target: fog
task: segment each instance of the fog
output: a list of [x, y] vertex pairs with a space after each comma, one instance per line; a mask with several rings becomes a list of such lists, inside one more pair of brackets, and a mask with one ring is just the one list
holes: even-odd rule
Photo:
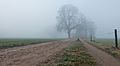
[[80, 12], [81, 12], [89, 19], [95, 22], [96, 28], [97, 28], [96, 32], [96, 36], [99, 37], [109, 38], [113, 38], [113, 33], [112, 33], [115, 28], [119, 29], [120, 31], [120, 0], [0, 0], [0, 38], [60, 38], [67, 37], [67, 35], [66, 34], [62, 32], [62, 33], [56, 31], [56, 24], [57, 22], [56, 17], [58, 13], [57, 13], [60, 7], [66, 4], [71, 4], [79, 8]]

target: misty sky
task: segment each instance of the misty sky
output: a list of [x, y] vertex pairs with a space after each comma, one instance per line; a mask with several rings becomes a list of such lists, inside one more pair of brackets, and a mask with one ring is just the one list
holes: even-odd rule
[[113, 37], [113, 34], [107, 35], [103, 34], [106, 33], [113, 32], [113, 28], [114, 30], [116, 28], [120, 30], [120, 0], [0, 0], [0, 38], [49, 38], [54, 37], [52, 38], [67, 36], [66, 34], [63, 34], [56, 32], [56, 28], [55, 25], [57, 22], [56, 17], [58, 13], [57, 12], [61, 6], [65, 5], [66, 4], [72, 4], [77, 7], [79, 8], [80, 12], [82, 12], [87, 17], [93, 21], [95, 22], [97, 30], [97, 37]]

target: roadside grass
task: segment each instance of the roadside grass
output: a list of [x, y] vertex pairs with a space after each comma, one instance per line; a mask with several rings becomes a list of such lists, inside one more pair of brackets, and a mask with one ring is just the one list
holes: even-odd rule
[[[120, 59], [120, 49], [118, 49], [115, 48], [115, 46], [114, 39], [97, 39], [95, 43], [93, 43], [95, 46], [109, 53], [115, 57]], [[119, 44], [119, 48], [120, 48], [120, 44]], [[120, 41], [118, 42], [120, 43]]]
[[60, 56], [55, 60], [55, 64], [51, 66], [96, 66], [96, 62], [94, 58], [87, 53], [87, 49], [83, 46], [84, 45], [79, 42], [81, 41], [75, 41], [71, 43], [71, 46], [65, 49], [64, 50], [63, 54]]
[[114, 47], [115, 45], [114, 39], [96, 39], [96, 43], [99, 45], [107, 47]]
[[52, 41], [59, 40], [61, 39], [0, 39], [0, 49], [13, 47], [22, 46], [33, 44], [35, 44], [47, 42]]

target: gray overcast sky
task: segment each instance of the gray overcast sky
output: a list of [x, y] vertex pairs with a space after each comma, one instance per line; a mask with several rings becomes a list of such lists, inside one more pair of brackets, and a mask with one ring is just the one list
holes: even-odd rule
[[[6, 38], [10, 37], [15, 38], [19, 37], [20, 38], [44, 38], [57, 37], [61, 36], [59, 32], [58, 34], [55, 29], [55, 25], [57, 21], [56, 20], [57, 10], [58, 12], [59, 8], [65, 4], [72, 4], [77, 7], [78, 7], [81, 12], [85, 14], [87, 17], [95, 22], [97, 29], [97, 36], [100, 37], [112, 37], [112, 35], [103, 35], [103, 33], [113, 32], [114, 27], [115, 28], [119, 28], [120, 30], [120, 0], [0, 0], [0, 37], [2, 38]], [[63, 33], [62, 36], [65, 36]]]

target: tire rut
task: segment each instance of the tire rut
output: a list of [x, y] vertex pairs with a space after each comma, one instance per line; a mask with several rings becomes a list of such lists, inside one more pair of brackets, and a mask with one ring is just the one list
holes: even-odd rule
[[114, 58], [114, 57], [107, 53], [89, 44], [83, 40], [81, 40], [81, 41], [88, 50], [89, 54], [95, 58], [98, 64], [98, 66], [120, 66], [120, 61]]

